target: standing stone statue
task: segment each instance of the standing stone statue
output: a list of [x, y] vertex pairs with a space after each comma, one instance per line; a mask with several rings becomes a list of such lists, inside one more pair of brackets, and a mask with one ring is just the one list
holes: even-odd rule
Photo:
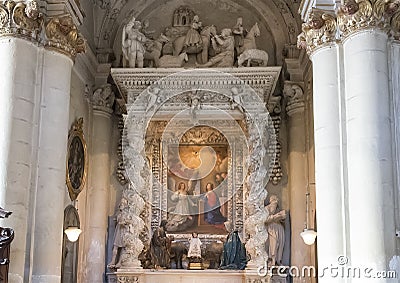
[[266, 221], [267, 228], [268, 234], [268, 243], [267, 241], [268, 248], [268, 260], [271, 266], [282, 265], [282, 258], [285, 238], [284, 225], [283, 223], [286, 218], [286, 210], [280, 210], [278, 204], [278, 198], [275, 194], [270, 197], [269, 204], [265, 208], [269, 215]]
[[124, 68], [127, 60], [129, 68], [135, 68], [136, 66], [139, 68], [143, 68], [144, 61], [145, 47], [144, 45], [147, 40], [145, 35], [141, 32], [142, 28], [142, 24], [133, 17], [126, 25], [123, 29], [122, 36], [122, 49], [124, 61]]

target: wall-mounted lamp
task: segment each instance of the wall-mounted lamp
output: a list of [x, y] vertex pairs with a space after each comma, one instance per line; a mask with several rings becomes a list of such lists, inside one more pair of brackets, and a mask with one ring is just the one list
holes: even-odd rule
[[306, 194], [306, 226], [303, 232], [299, 233], [302, 238], [305, 244], [310, 245], [314, 244], [317, 234], [317, 232], [313, 229], [309, 229], [309, 198], [310, 194], [308, 191]]
[[68, 227], [64, 232], [66, 235], [69, 241], [74, 242], [76, 242], [78, 239], [82, 231], [82, 230], [75, 226], [70, 226], [72, 227]]
[[63, 232], [66, 234], [67, 238], [70, 242], [76, 242], [82, 232], [80, 228], [80, 223], [78, 211], [76, 208], [77, 199], [70, 205], [68, 206], [67, 207], [64, 212], [64, 228], [66, 227], [65, 231]]

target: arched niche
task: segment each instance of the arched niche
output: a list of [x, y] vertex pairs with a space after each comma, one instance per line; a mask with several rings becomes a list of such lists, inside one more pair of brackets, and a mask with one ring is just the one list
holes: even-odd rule
[[[61, 283], [72, 283], [77, 282], [78, 255], [78, 251], [79, 245], [78, 241], [74, 242], [69, 241], [65, 233], [63, 233], [62, 259], [62, 270]], [[80, 221], [77, 209], [72, 205], [68, 205], [64, 211], [64, 216], [63, 231], [69, 227], [80, 227]]]

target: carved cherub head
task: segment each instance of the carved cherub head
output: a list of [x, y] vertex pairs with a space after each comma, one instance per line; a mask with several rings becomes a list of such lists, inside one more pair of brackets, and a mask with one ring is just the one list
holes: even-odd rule
[[342, 6], [341, 5], [341, 9], [345, 14], [349, 15], [352, 15], [356, 13], [359, 9], [359, 7], [358, 3], [354, 0], [346, 0]]
[[34, 20], [38, 18], [40, 14], [39, 12], [39, 8], [37, 2], [34, 0], [30, 0], [26, 3], [25, 12], [28, 18], [33, 19], [35, 19]]
[[308, 22], [308, 25], [313, 29], [319, 29], [324, 25], [324, 21], [320, 12], [317, 12], [313, 11], [310, 15]]
[[387, 3], [385, 7], [385, 12], [388, 17], [393, 16], [398, 10], [400, 6], [400, 4], [398, 0], [392, 0]]

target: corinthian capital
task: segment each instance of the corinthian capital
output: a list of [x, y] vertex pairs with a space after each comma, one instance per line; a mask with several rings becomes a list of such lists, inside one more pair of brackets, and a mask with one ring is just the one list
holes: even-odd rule
[[288, 115], [291, 116], [296, 113], [301, 112], [303, 112], [305, 108], [305, 102], [303, 89], [297, 84], [293, 82], [287, 81], [285, 81], [284, 86], [283, 93], [287, 100], [286, 109]]
[[399, 12], [400, 0], [345, 0], [343, 5], [339, 9], [337, 13], [339, 29], [344, 37], [345, 37], [352, 33], [363, 29], [374, 28], [379, 28], [385, 31], [391, 30], [395, 33], [399, 33]]
[[7, 1], [9, 0], [0, 2], [0, 36], [13, 36], [26, 38], [30, 40], [38, 41], [42, 29], [43, 17], [39, 10], [38, 4], [35, 0], [19, 1], [18, 3], [14, 1]]
[[95, 90], [91, 99], [91, 105], [92, 103], [94, 109], [96, 110], [105, 112], [110, 114], [113, 110], [112, 109], [114, 102], [115, 96], [113, 91], [112, 90], [111, 85], [107, 84]]
[[320, 10], [314, 9], [310, 14], [308, 21], [302, 25], [302, 33], [298, 36], [298, 40], [297, 44], [298, 48], [302, 48], [306, 49], [307, 53], [310, 54], [317, 48], [327, 43], [334, 42], [336, 39], [336, 31], [337, 27], [336, 18], [332, 15]]
[[46, 46], [57, 51], [65, 54], [73, 58], [75, 57], [77, 53], [85, 52], [85, 42], [83, 36], [79, 33], [77, 28], [73, 22], [71, 16], [67, 15], [63, 16], [50, 18], [47, 22], [45, 27], [46, 35], [47, 39]]

